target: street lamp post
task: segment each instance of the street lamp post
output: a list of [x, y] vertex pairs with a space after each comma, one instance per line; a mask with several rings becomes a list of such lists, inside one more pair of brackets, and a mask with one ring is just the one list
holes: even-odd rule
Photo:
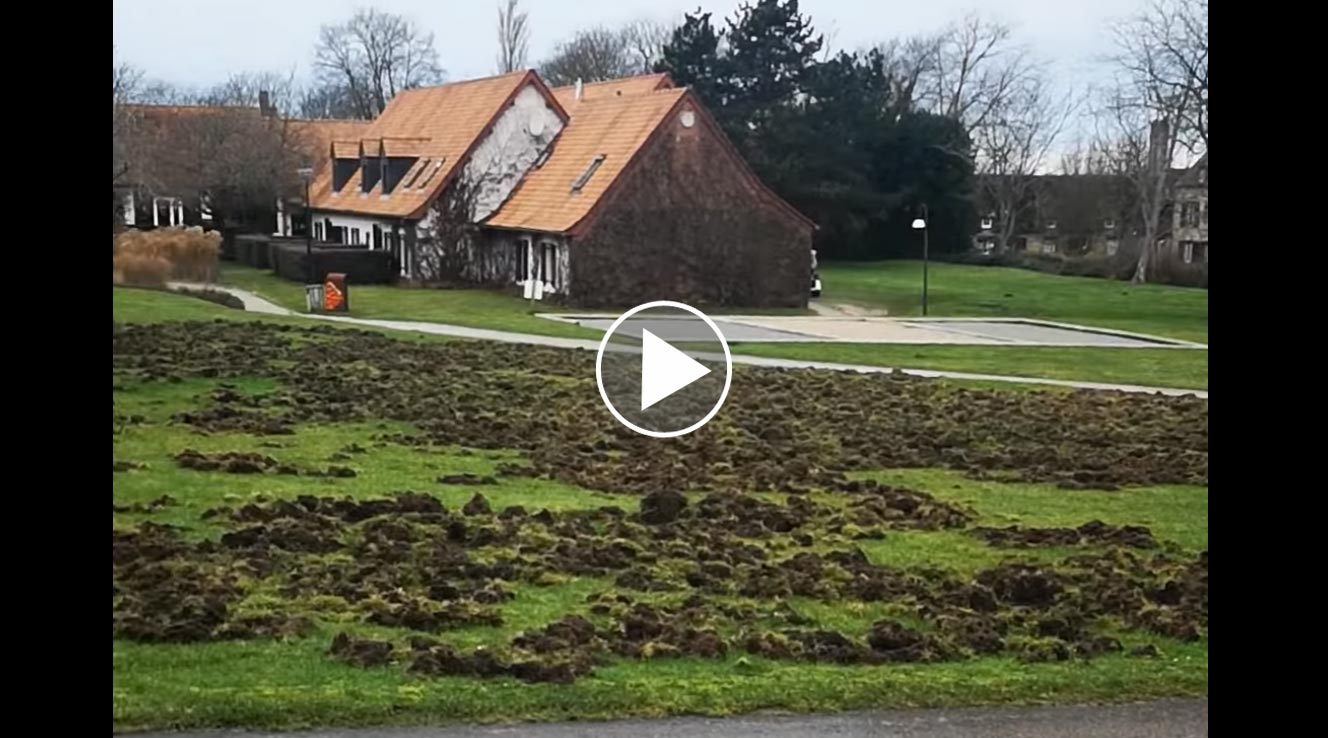
[[923, 275], [922, 298], [922, 314], [925, 318], [928, 314], [928, 277], [929, 255], [928, 214], [927, 206], [924, 202], [922, 206], [922, 217], [914, 219], [911, 227], [916, 230], [921, 230], [923, 235]]
[[303, 181], [305, 186], [305, 196], [304, 200], [306, 215], [306, 284], [313, 284], [315, 279], [312, 255], [312, 212], [310, 192], [314, 170], [310, 167], [299, 168], [297, 173]]

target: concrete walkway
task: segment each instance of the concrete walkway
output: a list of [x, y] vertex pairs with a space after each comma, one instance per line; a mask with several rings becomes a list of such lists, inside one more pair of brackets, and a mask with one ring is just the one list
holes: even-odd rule
[[224, 732], [157, 734], [140, 738], [513, 738], [517, 737], [544, 738], [806, 738], [816, 736], [847, 738], [1102, 738], [1205, 738], [1208, 734], [1208, 700], [1200, 699], [1098, 706], [1009, 707], [859, 712], [825, 715], [755, 715], [724, 718], [682, 718], [647, 720], [421, 728], [334, 729], [285, 734]]
[[[598, 351], [599, 340], [566, 338], [460, 326], [433, 322], [382, 320], [300, 313], [288, 310], [248, 291], [228, 286], [170, 283], [169, 287], [208, 288], [231, 293], [244, 303], [246, 311], [275, 315], [294, 316], [303, 318], [461, 338]], [[816, 369], [881, 374], [898, 373], [925, 378], [983, 381], [1114, 391], [1208, 398], [1207, 390], [1166, 388], [1132, 385], [917, 369], [912, 369], [773, 358], [733, 354], [732, 359], [734, 364], [790, 369]], [[723, 356], [718, 354], [691, 354], [699, 359], [723, 362]], [[618, 350], [632, 350], [621, 346]]]

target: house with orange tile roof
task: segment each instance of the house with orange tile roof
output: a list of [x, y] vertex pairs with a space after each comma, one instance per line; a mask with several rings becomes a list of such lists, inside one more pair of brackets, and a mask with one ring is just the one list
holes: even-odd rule
[[[234, 170], [257, 165], [270, 165], [270, 169], [254, 179], [270, 178], [274, 194], [293, 184], [297, 162], [308, 160], [312, 152], [324, 151], [332, 140], [355, 136], [369, 124], [365, 121], [304, 120], [279, 118], [267, 92], [260, 92], [258, 106], [227, 105], [129, 104], [117, 106], [117, 161], [123, 160], [123, 170], [117, 171], [114, 189], [118, 225], [140, 228], [187, 226], [220, 227], [225, 220], [228, 228], [248, 229], [272, 222], [272, 200], [252, 203], [256, 212], [220, 212], [213, 218], [211, 194], [201, 182], [208, 164], [219, 161]], [[290, 216], [282, 211], [290, 200], [276, 199], [277, 233], [290, 233]], [[302, 208], [303, 198], [293, 203]]]
[[402, 277], [425, 282], [460, 282], [519, 287], [532, 297], [551, 297], [580, 306], [620, 306], [656, 299], [676, 299], [705, 305], [805, 306], [810, 285], [813, 224], [759, 181], [693, 93], [658, 74], [550, 89], [534, 71], [527, 71], [402, 92], [372, 124], [329, 139], [309, 187], [313, 233], [317, 240], [392, 251]]

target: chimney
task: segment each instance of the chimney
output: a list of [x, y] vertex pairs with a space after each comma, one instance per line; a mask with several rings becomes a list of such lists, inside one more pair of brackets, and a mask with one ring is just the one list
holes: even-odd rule
[[1170, 148], [1169, 143], [1170, 127], [1166, 118], [1161, 118], [1150, 123], [1149, 144], [1149, 164], [1152, 170], [1156, 172], [1166, 171], [1170, 165], [1167, 155]]
[[581, 78], [577, 78], [575, 85], [575, 100], [579, 102], [582, 98], [583, 92], [583, 84]]
[[259, 93], [259, 102], [260, 114], [265, 117], [274, 117], [276, 111], [272, 105], [269, 91], [262, 89]]

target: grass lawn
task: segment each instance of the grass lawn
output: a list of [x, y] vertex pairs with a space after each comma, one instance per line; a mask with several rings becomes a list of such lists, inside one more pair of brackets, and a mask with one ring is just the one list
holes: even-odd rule
[[[1132, 286], [1124, 282], [1101, 279], [1057, 276], [1023, 269], [932, 263], [929, 268], [929, 317], [1025, 317], [1116, 329], [1208, 343], [1208, 290], [1155, 285]], [[922, 263], [915, 260], [860, 263], [828, 263], [823, 266], [824, 300], [887, 309], [892, 316], [920, 316]]]
[[[420, 289], [381, 285], [352, 285], [350, 289], [351, 316], [360, 318], [388, 320], [405, 320], [446, 323], [462, 326], [572, 338], [598, 339], [602, 336], [600, 332], [538, 317], [534, 313], [548, 311], [549, 305], [542, 303], [531, 304], [517, 296], [487, 289]], [[250, 291], [288, 309], [303, 312], [306, 307], [303, 285], [282, 278], [269, 271], [225, 262], [221, 271], [220, 282]]]
[[949, 371], [1192, 389], [1208, 389], [1208, 351], [1183, 349], [1140, 349], [1029, 347], [945, 346], [841, 344], [742, 343], [731, 346], [734, 353], [771, 357], [875, 366]]
[[[231, 612], [259, 616], [293, 613], [312, 620], [312, 630], [288, 637], [173, 643], [113, 638], [113, 727], [117, 730], [197, 728], [287, 728], [342, 725], [431, 724], [461, 721], [584, 719], [685, 714], [723, 715], [759, 710], [812, 711], [955, 705], [1108, 701], [1202, 695], [1208, 692], [1208, 637], [1186, 642], [1104, 621], [1098, 626], [1126, 648], [1153, 645], [1158, 657], [1142, 658], [1121, 653], [1049, 663], [1029, 663], [1005, 654], [945, 662], [850, 666], [760, 657], [733, 650], [721, 658], [614, 657], [570, 684], [412, 674], [400, 663], [363, 669], [329, 657], [329, 644], [337, 633], [390, 640], [402, 649], [412, 630], [366, 622], [362, 612], [338, 597], [288, 596], [283, 581], [263, 580], [245, 563], [239, 583], [247, 589]], [[258, 399], [284, 391], [277, 374], [215, 378], [187, 376], [170, 381], [136, 379], [116, 373], [113, 456], [142, 466], [113, 474], [113, 527], [118, 531], [142, 530], [148, 522], [171, 526], [185, 541], [218, 541], [231, 523], [205, 511], [312, 495], [368, 500], [404, 490], [423, 491], [456, 512], [479, 489], [497, 512], [513, 505], [562, 513], [614, 505], [637, 513], [640, 497], [594, 490], [542, 477], [502, 475], [500, 465], [523, 462], [524, 454], [503, 448], [417, 447], [382, 441], [384, 435], [421, 432], [410, 424], [386, 418], [298, 424], [289, 435], [259, 435], [244, 431], [198, 432], [178, 414], [215, 408], [218, 389]], [[954, 470], [923, 468], [853, 472], [853, 476], [920, 491], [971, 513], [973, 525], [1074, 526], [1095, 519], [1113, 525], [1146, 525], [1178, 557], [1207, 550], [1208, 488], [1176, 485], [1068, 491], [1053, 485], [976, 480]], [[900, 529], [856, 544], [873, 564], [919, 572], [933, 569], [964, 577], [1008, 561], [1060, 566], [1067, 556], [1098, 552], [1098, 547], [996, 548], [952, 527], [935, 530]], [[495, 605], [503, 622], [449, 630], [436, 636], [456, 648], [504, 647], [515, 635], [575, 614], [594, 619], [588, 598], [621, 590], [610, 577], [561, 575], [512, 585], [511, 598]], [[115, 289], [112, 320], [121, 324], [186, 320], [307, 322], [249, 315], [196, 299], [142, 290]], [[205, 471], [182, 468], [174, 458], [183, 450], [269, 454], [302, 468], [321, 468], [350, 444], [361, 448], [350, 461], [354, 478]], [[910, 622], [912, 615], [893, 603], [794, 597], [787, 604], [816, 626], [861, 639], [881, 617]], [[525, 375], [479, 366], [506, 392], [517, 392]], [[440, 475], [495, 475], [495, 481], [482, 487], [439, 484]], [[371, 365], [348, 360], [344, 369], [377, 384], [383, 375]], [[759, 600], [714, 594], [715, 600], [738, 607], [768, 604]], [[632, 593], [642, 602], [673, 602], [672, 593]], [[830, 493], [815, 492], [817, 501], [842, 506]], [[567, 386], [568, 378], [548, 376], [542, 381]], [[173, 499], [167, 506], [151, 505], [165, 494]], [[355, 300], [373, 288], [356, 288]], [[367, 523], [350, 535], [367, 535]], [[922, 424], [934, 420], [920, 409]]]

